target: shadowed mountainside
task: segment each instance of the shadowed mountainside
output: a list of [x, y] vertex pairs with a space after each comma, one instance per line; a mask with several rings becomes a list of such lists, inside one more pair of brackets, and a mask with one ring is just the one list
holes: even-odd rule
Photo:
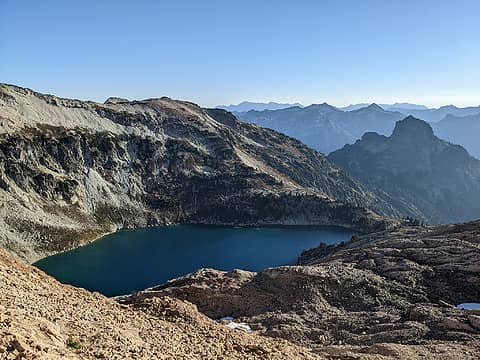
[[367, 133], [353, 145], [347, 145], [342, 149], [330, 154], [329, 159], [352, 175], [372, 188], [377, 188], [390, 195], [390, 201], [397, 207], [411, 212], [411, 216], [433, 223], [444, 223], [473, 220], [480, 217], [480, 161], [470, 156], [463, 147], [449, 143], [436, 137], [428, 123], [409, 117], [397, 123], [395, 129], [389, 138], [375, 133]]
[[478, 159], [480, 159], [480, 143], [479, 139], [480, 129], [480, 109], [479, 114], [466, 116], [460, 116], [448, 115], [437, 123], [431, 124], [436, 134], [441, 138], [456, 144], [460, 144], [472, 155]]

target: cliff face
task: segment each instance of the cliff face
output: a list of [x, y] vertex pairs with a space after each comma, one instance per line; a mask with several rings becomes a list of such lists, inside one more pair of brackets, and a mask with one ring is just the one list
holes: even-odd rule
[[9, 85], [0, 85], [0, 244], [31, 260], [50, 253], [74, 247], [103, 233], [120, 228], [186, 222], [221, 224], [294, 224], [341, 225], [365, 232], [389, 225], [380, 215], [398, 215], [394, 208], [330, 163], [325, 157], [293, 139], [272, 131], [238, 121], [230, 114], [221, 110], [205, 110], [191, 103], [164, 98], [130, 102], [123, 99], [114, 99], [102, 104], [60, 98]]
[[480, 161], [470, 156], [465, 149], [437, 138], [428, 123], [411, 117], [398, 122], [391, 136], [388, 137], [369, 132], [353, 145], [348, 145], [341, 149], [330, 154], [329, 159], [353, 176], [373, 188], [379, 189], [390, 196], [390, 202], [409, 215], [432, 223], [443, 223], [474, 220], [480, 217]]

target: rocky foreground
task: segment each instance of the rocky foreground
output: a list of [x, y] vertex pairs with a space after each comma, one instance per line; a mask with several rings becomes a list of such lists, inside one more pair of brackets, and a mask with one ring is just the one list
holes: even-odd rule
[[0, 359], [217, 359], [256, 359], [260, 358], [283, 359], [314, 359], [320, 357], [309, 350], [289, 343], [284, 340], [273, 339], [228, 328], [199, 313], [194, 305], [168, 297], [147, 299], [132, 306], [121, 305], [99, 294], [64, 285], [0, 248]]
[[[265, 330], [257, 330], [251, 333], [231, 329], [199, 312], [194, 304], [151, 291], [135, 297], [133, 302], [123, 298], [124, 305], [98, 294], [62, 284], [0, 248], [0, 359], [202, 359], [389, 359], [393, 358], [416, 359], [430, 359], [440, 355], [442, 359], [475, 359], [476, 342], [430, 342], [426, 345], [404, 345], [393, 343], [377, 343], [367, 346], [333, 345], [315, 345], [311, 339], [306, 339], [304, 346], [277, 338], [278, 334], [270, 333], [273, 337], [264, 336]], [[263, 302], [265, 307], [272, 303], [271, 298], [246, 298], [242, 300], [257, 307]], [[236, 271], [230, 278], [250, 278], [254, 275]], [[302, 343], [301, 337], [306, 334], [291, 332], [293, 342]], [[214, 272], [202, 271], [203, 276]], [[284, 302], [284, 294], [277, 301]], [[213, 301], [218, 304], [218, 298], [213, 297]], [[286, 321], [279, 317], [279, 324]], [[466, 332], [465, 328], [455, 331]], [[298, 307], [291, 309], [298, 313]], [[319, 335], [317, 342], [323, 340]], [[477, 339], [471, 334], [470, 339]], [[330, 327], [337, 326], [333, 322]]]
[[136, 294], [119, 298], [122, 304], [134, 304], [159, 297], [168, 296], [194, 303], [201, 312], [214, 319], [226, 316], [231, 316], [248, 324], [259, 333], [278, 338], [283, 338], [322, 353], [329, 349], [340, 349], [401, 358], [479, 359], [480, 351], [480, 312], [455, 309], [457, 304], [480, 301], [480, 222], [436, 228], [406, 227], [391, 231], [362, 236], [347, 243], [334, 246], [324, 246], [304, 252], [297, 265], [267, 269], [258, 273], [239, 271], [225, 272], [205, 269]]

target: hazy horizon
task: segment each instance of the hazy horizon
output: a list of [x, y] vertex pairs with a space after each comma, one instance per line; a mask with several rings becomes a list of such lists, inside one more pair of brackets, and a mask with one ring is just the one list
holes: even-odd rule
[[[446, 106], [452, 105], [460, 108], [465, 107], [480, 107], [480, 102], [463, 105], [449, 103], [441, 104], [437, 106], [429, 106], [425, 103], [417, 103], [405, 101], [400, 101], [396, 100], [391, 102], [367, 101], [360, 101], [355, 103], [341, 104], [340, 105], [321, 100], [311, 103], [303, 103], [300, 101], [280, 101], [268, 99], [259, 101], [250, 99], [242, 100], [236, 103], [217, 103], [213, 105], [205, 105], [200, 103], [196, 103], [202, 107], [213, 108], [220, 106], [227, 106], [227, 107], [239, 105], [243, 103], [257, 103], [266, 104], [270, 103], [294, 105], [299, 104], [305, 107], [326, 103], [341, 110], [346, 107], [356, 105], [363, 105], [367, 106], [372, 104], [376, 104], [380, 106], [385, 104], [390, 105], [400, 104], [421, 105], [425, 105], [429, 109], [437, 109]], [[41, 91], [39, 89], [33, 88], [16, 83], [5, 83], [11, 85], [29, 88], [34, 91], [63, 98], [67, 98], [76, 99], [84, 101], [91, 101], [99, 103], [105, 102], [108, 98], [112, 97], [123, 98], [132, 101], [138, 100], [139, 101], [157, 98], [166, 97], [182, 101], [191, 101], [191, 99], [181, 98], [174, 98], [166, 94], [155, 96], [149, 96], [142, 98], [132, 98], [116, 95], [112, 95], [108, 96], [103, 99], [95, 99], [87, 97], [64, 96], [64, 95], [56, 93]]]
[[51, 0], [44, 2], [3, 0], [0, 5], [1, 56], [0, 81], [64, 97], [101, 102], [112, 96], [139, 99], [165, 96], [192, 101], [206, 107], [234, 104], [244, 101], [312, 104], [325, 102], [338, 107], [359, 103], [384, 103], [407, 102], [437, 108], [444, 105], [477, 106], [480, 102], [480, 48], [474, 46], [480, 34], [477, 18], [480, 3], [472, 0], [438, 2], [433, 0], [392, 2], [374, 1], [277, 1], [229, 3], [221, 1], [138, 1], [134, 6], [128, 1], [85, 1], [78, 3]]

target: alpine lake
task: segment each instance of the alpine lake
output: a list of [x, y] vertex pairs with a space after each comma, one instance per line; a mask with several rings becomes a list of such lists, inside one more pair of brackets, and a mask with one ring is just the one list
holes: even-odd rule
[[234, 269], [257, 271], [270, 267], [294, 264], [296, 260], [303, 250], [316, 247], [322, 242], [330, 244], [350, 240], [353, 231], [334, 227], [277, 227], [243, 228], [185, 225], [177, 226], [157, 227], [120, 231], [103, 237], [93, 242], [70, 251], [57, 254], [38, 261], [33, 264], [63, 283], [69, 284], [111, 296], [126, 294], [161, 284], [169, 280], [189, 273], [201, 268], [211, 268], [228, 271]]

